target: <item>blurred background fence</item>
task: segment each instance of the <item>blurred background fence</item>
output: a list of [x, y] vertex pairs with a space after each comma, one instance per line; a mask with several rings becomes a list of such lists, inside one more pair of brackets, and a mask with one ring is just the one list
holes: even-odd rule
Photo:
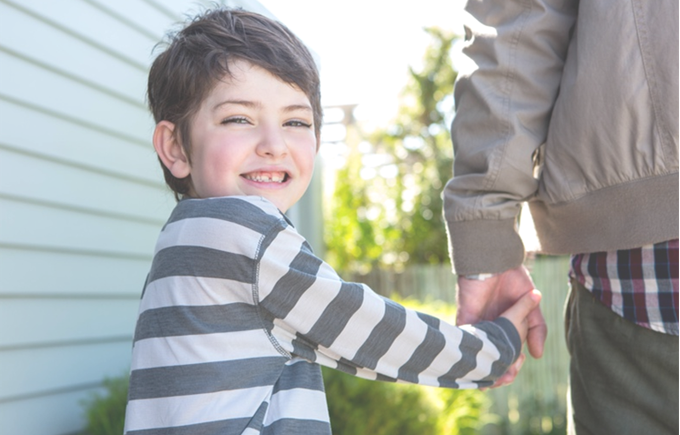
[[[503, 434], [565, 434], [566, 399], [569, 356], [564, 342], [563, 307], [568, 289], [569, 257], [557, 257], [539, 256], [526, 261], [537, 289], [543, 292], [542, 310], [548, 326], [548, 336], [543, 357], [538, 360], [528, 357], [519, 376], [512, 385], [487, 391], [492, 401], [490, 412], [503, 420], [496, 425]], [[450, 266], [446, 265], [410, 265], [400, 272], [384, 269], [373, 269], [370, 273], [347, 276], [350, 280], [365, 283], [381, 295], [417, 299], [421, 301], [442, 301], [455, 305], [456, 276], [451, 273]]]

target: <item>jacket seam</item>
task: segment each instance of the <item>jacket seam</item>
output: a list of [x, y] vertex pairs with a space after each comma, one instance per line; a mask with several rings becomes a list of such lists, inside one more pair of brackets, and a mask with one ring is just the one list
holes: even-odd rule
[[656, 131], [661, 142], [659, 149], [662, 155], [662, 159], [666, 160], [666, 138], [660, 124], [663, 118], [659, 114], [659, 109], [657, 99], [657, 86], [655, 78], [656, 76], [653, 63], [648, 58], [648, 52], [646, 49], [649, 44], [649, 39], [647, 33], [647, 28], [642, 8], [638, 0], [632, 0], [633, 17], [637, 32], [637, 37], [642, 63], [649, 88], [650, 99], [654, 116], [653, 127]]
[[[531, 11], [531, 4], [529, 0], [523, 0], [523, 10], [520, 15], [521, 19], [521, 24], [513, 36], [511, 43], [509, 68], [504, 74], [505, 87], [504, 88], [504, 111], [506, 115], [510, 114], [512, 102], [511, 96], [513, 91], [516, 76], [515, 71], [517, 67], [517, 48], [524, 31], [528, 17]], [[510, 140], [511, 121], [504, 121], [502, 130], [503, 143], [499, 157], [494, 158], [490, 166], [491, 172], [491, 176], [487, 178], [484, 188], [488, 191], [494, 189], [498, 181], [501, 165], [505, 158]], [[479, 208], [482, 200], [481, 196], [476, 199], [475, 208]], [[504, 116], [504, 119], [510, 119], [510, 116]]]

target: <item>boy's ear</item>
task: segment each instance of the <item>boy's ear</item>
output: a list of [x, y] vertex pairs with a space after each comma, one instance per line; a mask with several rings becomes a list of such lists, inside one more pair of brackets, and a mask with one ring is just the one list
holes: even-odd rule
[[174, 133], [175, 127], [173, 123], [164, 120], [157, 124], [153, 135], [153, 145], [160, 159], [165, 166], [172, 174], [176, 178], [181, 179], [190, 175], [191, 170], [189, 161], [183, 148], [176, 138]]

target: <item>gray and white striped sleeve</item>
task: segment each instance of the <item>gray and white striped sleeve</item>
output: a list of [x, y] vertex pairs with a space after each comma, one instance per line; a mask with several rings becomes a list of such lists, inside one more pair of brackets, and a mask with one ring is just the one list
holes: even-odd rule
[[376, 294], [364, 284], [343, 282], [332, 268], [314, 255], [304, 239], [291, 226], [283, 226], [267, 236], [260, 252], [256, 291], [260, 312], [269, 328], [273, 339], [289, 354], [370, 379], [404, 382], [455, 388], [477, 388], [491, 385], [518, 358], [521, 348], [520, 338], [513, 325], [506, 319], [458, 327], [426, 314], [414, 311]]

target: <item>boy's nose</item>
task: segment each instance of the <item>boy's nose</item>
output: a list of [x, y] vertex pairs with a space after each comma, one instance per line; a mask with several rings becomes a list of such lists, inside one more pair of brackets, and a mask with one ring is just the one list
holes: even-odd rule
[[257, 147], [257, 153], [262, 156], [278, 158], [287, 155], [288, 149], [283, 133], [277, 128], [264, 128]]

